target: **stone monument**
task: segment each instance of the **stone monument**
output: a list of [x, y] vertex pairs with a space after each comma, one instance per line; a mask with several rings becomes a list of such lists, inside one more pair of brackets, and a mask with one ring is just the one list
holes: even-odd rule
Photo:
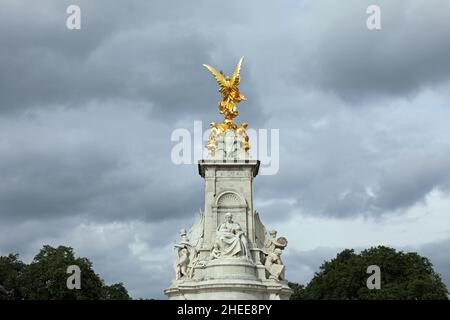
[[275, 299], [288, 299], [292, 293], [284, 277], [285, 267], [281, 259], [282, 252], [289, 242], [283, 237], [277, 238], [274, 230], [267, 233], [258, 213], [253, 206], [253, 179], [257, 176], [260, 162], [251, 159], [248, 152], [250, 145], [246, 129], [248, 124], [244, 122], [238, 127], [233, 120], [238, 114], [236, 105], [246, 98], [239, 92], [240, 70], [243, 58], [241, 58], [234, 70], [233, 75], [229, 77], [210, 66], [204, 65], [213, 75], [219, 84], [219, 92], [223, 94], [223, 98], [219, 103], [219, 112], [225, 116], [223, 122], [219, 123], [212, 122], [209, 140], [205, 146], [209, 153], [207, 158], [198, 162], [199, 175], [205, 179], [205, 193], [204, 210], [200, 210], [195, 222], [188, 232], [181, 228], [179, 241], [174, 247], [176, 255], [174, 264], [175, 278], [165, 293], [171, 299]]

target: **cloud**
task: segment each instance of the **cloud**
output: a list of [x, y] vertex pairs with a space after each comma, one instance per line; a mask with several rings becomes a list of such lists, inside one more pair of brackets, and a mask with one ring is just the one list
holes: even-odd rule
[[341, 249], [328, 247], [320, 247], [313, 250], [304, 251], [300, 250], [289, 250], [285, 257], [283, 259], [284, 263], [290, 267], [286, 269], [286, 278], [290, 281], [305, 285], [313, 278], [315, 273], [319, 271], [320, 266], [326, 261], [332, 260]]
[[[280, 128], [280, 172], [275, 176], [259, 177], [255, 186], [255, 199], [289, 199], [298, 205], [304, 214], [346, 217], [357, 215], [380, 215], [387, 211], [404, 210], [422, 201], [431, 190], [438, 189], [447, 192], [450, 179], [448, 174], [449, 142], [445, 139], [450, 133], [445, 119], [450, 115], [446, 103], [448, 96], [437, 89], [423, 92], [413, 99], [394, 99], [383, 107], [367, 105], [365, 109], [357, 110], [348, 107], [345, 103], [317, 92], [306, 94], [300, 91], [294, 101], [287, 103], [285, 113], [279, 112], [266, 124], [270, 128]], [[287, 215], [297, 212], [295, 206], [282, 210], [290, 210]], [[272, 209], [269, 214], [278, 215]]]
[[[322, 91], [331, 92], [360, 108], [368, 100], [384, 101], [385, 97], [414, 95], [422, 89], [449, 81], [449, 68], [450, 46], [446, 40], [449, 36], [450, 24], [444, 13], [449, 9], [449, 3], [445, 1], [437, 1], [432, 6], [426, 1], [379, 1], [375, 3], [381, 7], [381, 30], [369, 31], [366, 26], [366, 8], [374, 3], [370, 1], [357, 1], [348, 1], [338, 6], [332, 1], [307, 2], [306, 10], [298, 13], [304, 19], [296, 26], [299, 34], [298, 39], [294, 44], [299, 56], [289, 80], [302, 86], [311, 86]], [[302, 39], [304, 48], [299, 49]], [[321, 24], [317, 23], [320, 18]]]
[[[4, 45], [0, 62], [2, 66], [0, 103], [2, 112], [13, 112], [35, 106], [61, 104], [74, 106], [94, 100], [125, 98], [140, 101], [155, 108], [155, 115], [182, 115], [186, 105], [195, 106], [194, 113], [199, 115], [208, 110], [208, 106], [215, 96], [212, 90], [204, 90], [206, 74], [199, 66], [205, 62], [227, 66], [241, 54], [249, 55], [249, 75], [243, 85], [249, 91], [249, 106], [256, 107], [252, 102], [261, 101], [262, 94], [255, 91], [253, 86], [246, 86], [253, 81], [271, 92], [271, 86], [286, 83], [304, 88], [312, 87], [325, 92], [331, 92], [360, 106], [365, 99], [383, 96], [413, 94], [425, 87], [447, 82], [449, 71], [448, 21], [444, 13], [449, 5], [446, 1], [438, 1], [436, 10], [425, 1], [401, 1], [395, 2], [381, 1], [383, 30], [370, 32], [365, 25], [367, 15], [365, 10], [371, 1], [349, 1], [337, 8], [333, 2], [324, 0], [320, 2], [304, 2], [283, 6], [269, 2], [260, 5], [258, 10], [250, 10], [251, 3], [228, 2], [218, 7], [227, 11], [228, 15], [213, 14], [213, 6], [201, 0], [195, 7], [178, 1], [178, 10], [163, 2], [130, 1], [124, 11], [117, 2], [103, 1], [95, 2], [81, 1], [82, 15], [82, 30], [70, 31], [65, 28], [66, 8], [69, 2], [49, 1], [32, 4], [22, 1], [8, 2], [2, 11], [0, 39]], [[234, 56], [231, 61], [225, 54]], [[270, 27], [264, 23], [271, 20]]]
[[[382, 11], [382, 31], [371, 32], [366, 29], [366, 9], [370, 1], [349, 1], [339, 5], [329, 0], [280, 3], [272, 1], [254, 2], [230, 1], [212, 4], [208, 1], [187, 2], [141, 1], [78, 1], [82, 11], [82, 30], [70, 31], [65, 28], [66, 10], [71, 1], [44, 0], [35, 3], [19, 0], [3, 2], [0, 18], [0, 217], [2, 224], [0, 248], [4, 253], [19, 251], [31, 255], [46, 241], [71, 245], [81, 254], [91, 257], [101, 274], [112, 281], [124, 279], [136, 296], [155, 296], [172, 275], [166, 270], [172, 258], [168, 256], [172, 234], [193, 222], [193, 215], [203, 204], [203, 180], [198, 176], [196, 164], [177, 166], [170, 161], [172, 130], [182, 127], [191, 131], [195, 120], [209, 121], [221, 119], [216, 109], [219, 95], [215, 81], [200, 64], [208, 63], [229, 73], [239, 57], [245, 55], [241, 88], [249, 100], [241, 104], [238, 121], [248, 121], [252, 128], [280, 128], [280, 170], [276, 176], [257, 176], [254, 185], [255, 207], [268, 228], [274, 227], [291, 238], [290, 247], [311, 245], [299, 254], [286, 255], [286, 261], [293, 265], [291, 277], [306, 280], [294, 272], [311, 274], [320, 259], [330, 253], [326, 243], [331, 239], [345, 246], [359, 245], [360, 241], [334, 229], [340, 221], [366, 219], [387, 222], [392, 217], [409, 217], [410, 210], [423, 210], [420, 216], [432, 211], [441, 225], [444, 217], [435, 213], [447, 210], [433, 194], [437, 191], [445, 197], [450, 189], [449, 162], [449, 43], [448, 2], [437, 0], [432, 6], [426, 1], [379, 1]], [[427, 234], [417, 243], [409, 235], [422, 232], [416, 224], [407, 233], [398, 228], [397, 246], [442, 240], [445, 230], [425, 219]], [[320, 225], [308, 224], [310, 239], [293, 237], [304, 219], [324, 219]], [[113, 241], [110, 234], [120, 234], [121, 243], [108, 248], [106, 239]], [[317, 228], [325, 227], [322, 243], [316, 243]], [[391, 237], [387, 231], [381, 238], [374, 237], [373, 245]], [[408, 221], [394, 219], [395, 224], [407, 230]], [[140, 280], [147, 277], [154, 287], [152, 292]], [[136, 266], [135, 276], [128, 272], [130, 264]], [[145, 228], [159, 236], [147, 238]], [[438, 257], [439, 269], [447, 263]]]
[[[6, 120], [2, 122], [0, 145], [0, 168], [2, 175], [0, 186], [0, 214], [3, 220], [43, 219], [77, 215], [86, 219], [111, 221], [136, 218], [153, 220], [170, 219], [191, 212], [195, 212], [200, 205], [201, 179], [197, 174], [194, 166], [174, 166], [170, 160], [170, 128], [147, 119], [144, 112], [129, 115], [127, 108], [109, 106], [106, 111], [104, 107], [93, 106], [89, 108], [66, 111], [36, 113], [32, 119], [25, 117], [16, 121]], [[165, 136], [154, 136], [154, 130], [165, 132]], [[192, 188], [195, 183], [198, 187]]]
[[[120, 9], [120, 2], [101, 1], [94, 4], [89, 1], [81, 1], [82, 30], [70, 31], [65, 28], [66, 6], [58, 0], [32, 4], [20, 2], [8, 3], [2, 14], [6, 17], [1, 20], [0, 37], [5, 49], [0, 56], [2, 71], [0, 78], [0, 112], [8, 114], [36, 108], [57, 106], [78, 107], [94, 102], [105, 104], [126, 100], [151, 109], [151, 116], [161, 121], [175, 120], [188, 115], [200, 119], [207, 115], [211, 118], [217, 117], [215, 106], [219, 97], [214, 79], [201, 67], [202, 63], [220, 63], [211, 57], [215, 47], [215, 41], [202, 33], [203, 22], [186, 18], [190, 12], [196, 12], [193, 6], [181, 3], [177, 10], [173, 10], [169, 4], [162, 2], [147, 3], [140, 1], [130, 1], [125, 11]], [[22, 25], [25, 21], [28, 27], [25, 31]], [[13, 36], [6, 30], [15, 30]]]

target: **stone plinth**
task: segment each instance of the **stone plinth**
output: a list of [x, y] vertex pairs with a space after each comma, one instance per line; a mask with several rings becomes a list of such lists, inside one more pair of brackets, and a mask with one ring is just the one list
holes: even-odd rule
[[286, 244], [278, 244], [274, 238], [270, 238], [266, 230], [253, 206], [253, 180], [258, 173], [259, 161], [255, 160], [201, 160], [198, 165], [200, 174], [205, 180], [205, 205], [189, 232], [182, 230], [180, 243], [176, 246], [177, 258], [177, 278], [164, 293], [171, 299], [249, 299], [288, 299], [292, 292], [284, 278], [284, 272], [279, 272], [280, 276], [270, 277], [271, 270], [285, 270], [280, 258], [281, 251], [274, 251], [277, 246], [284, 248]]

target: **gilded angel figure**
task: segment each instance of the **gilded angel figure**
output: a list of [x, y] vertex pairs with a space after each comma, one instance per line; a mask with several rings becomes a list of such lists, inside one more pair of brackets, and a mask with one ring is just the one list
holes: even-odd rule
[[219, 104], [219, 109], [220, 113], [224, 115], [225, 119], [230, 121], [230, 124], [233, 124], [232, 119], [238, 115], [236, 104], [244, 100], [246, 100], [245, 96], [241, 94], [238, 88], [240, 81], [240, 71], [243, 58], [242, 56], [237, 64], [231, 77], [224, 75], [222, 71], [218, 71], [211, 66], [204, 64], [202, 65], [205, 67], [212, 73], [219, 85], [219, 92], [222, 93], [223, 97]]

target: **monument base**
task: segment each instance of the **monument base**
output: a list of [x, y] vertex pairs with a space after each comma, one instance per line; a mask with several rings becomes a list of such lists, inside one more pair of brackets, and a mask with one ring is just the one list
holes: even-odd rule
[[195, 274], [197, 275], [192, 279], [183, 279], [173, 281], [170, 287], [165, 290], [165, 294], [172, 300], [288, 300], [293, 291], [288, 286], [286, 281], [279, 280], [265, 279], [265, 273], [264, 266], [255, 264], [245, 259], [232, 258], [209, 261], [205, 266], [196, 267]]
[[205, 209], [199, 213], [196, 220], [188, 232], [184, 229], [180, 229], [180, 241], [174, 245], [176, 255], [175, 266], [176, 278], [164, 292], [171, 299], [206, 300], [288, 300], [292, 293], [285, 279], [285, 267], [281, 259], [281, 253], [288, 243], [284, 237], [277, 238], [274, 230], [267, 231], [253, 205], [253, 179], [257, 175], [260, 162], [256, 160], [246, 160], [238, 159], [230, 160], [208, 159], [199, 161], [199, 173], [205, 180]]

